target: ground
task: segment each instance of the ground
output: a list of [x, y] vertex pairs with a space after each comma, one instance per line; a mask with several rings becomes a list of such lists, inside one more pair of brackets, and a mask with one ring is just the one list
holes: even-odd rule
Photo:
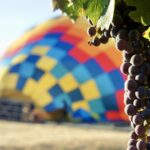
[[60, 124], [52, 123], [44, 124], [18, 123], [14, 122], [0, 121], [0, 150], [124, 150], [126, 149], [126, 145], [128, 138], [128, 136], [130, 129], [121, 127], [117, 128], [111, 125], [96, 125], [88, 126], [90, 125], [72, 124]]

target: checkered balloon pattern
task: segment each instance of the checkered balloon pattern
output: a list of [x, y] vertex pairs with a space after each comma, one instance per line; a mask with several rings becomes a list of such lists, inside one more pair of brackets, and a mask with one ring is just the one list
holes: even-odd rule
[[126, 121], [127, 119], [124, 113], [123, 94], [123, 90], [124, 76], [120, 73], [119, 68], [121, 61], [121, 57], [120, 53], [116, 51], [111, 42], [105, 46], [103, 45], [97, 48], [87, 44], [88, 37], [82, 26], [81, 22], [74, 24], [66, 17], [62, 17], [60, 18], [52, 19], [30, 30], [15, 42], [8, 50], [0, 62], [1, 71], [0, 72], [0, 86], [1, 96], [8, 91], [12, 93], [20, 93], [20, 96], [27, 97], [32, 100], [36, 107], [40, 108], [47, 112], [52, 112], [61, 109], [65, 109], [72, 121], [87, 122], [91, 123], [96, 122], [105, 122]]

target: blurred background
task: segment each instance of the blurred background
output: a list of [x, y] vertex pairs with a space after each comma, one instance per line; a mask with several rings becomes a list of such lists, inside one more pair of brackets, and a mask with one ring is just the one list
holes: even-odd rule
[[57, 16], [61, 15], [61, 13], [59, 10], [54, 12], [53, 13], [52, 6], [52, 1], [50, 0], [45, 0], [37, 2], [36, 0], [28, 1], [30, 0], [25, 1], [21, 1], [17, 0], [10, 1], [8, 0], [4, 1], [0, 0], [1, 4], [0, 6], [1, 12], [0, 17], [1, 21], [0, 26], [0, 34], [1, 32], [0, 39], [0, 43], [1, 49], [0, 53], [3, 54], [6, 49], [10, 44], [11, 43], [23, 33], [30, 28], [31, 28], [40, 23], [50, 18], [53, 18]]
[[128, 124], [128, 120], [124, 113], [123, 109], [124, 105], [123, 100], [123, 84], [125, 76], [120, 73], [119, 68], [121, 61], [121, 54], [115, 50], [112, 41], [105, 45], [95, 48], [88, 45], [88, 38], [86, 31], [88, 24], [82, 17], [74, 24], [58, 10], [53, 13], [51, 0], [45, 0], [41, 1], [31, 0], [22, 1], [18, 0], [7, 0], [1, 1], [0, 10], [0, 57], [0, 120], [0, 150], [66, 150], [125, 150], [130, 129]]

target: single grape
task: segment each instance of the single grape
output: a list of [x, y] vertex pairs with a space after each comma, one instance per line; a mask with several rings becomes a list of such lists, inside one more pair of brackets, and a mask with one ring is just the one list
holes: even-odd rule
[[120, 69], [123, 74], [128, 74], [128, 70], [131, 65], [130, 63], [126, 62], [125, 62], [121, 64]]
[[100, 39], [97, 37], [96, 36], [92, 42], [93, 45], [95, 46], [99, 46], [101, 43]]
[[142, 73], [139, 74], [135, 76], [135, 80], [141, 84], [147, 84], [148, 80], [147, 76], [146, 76]]
[[132, 75], [136, 75], [140, 73], [140, 69], [138, 67], [131, 65], [128, 70], [129, 74]]
[[143, 100], [137, 99], [136, 98], [133, 102], [133, 105], [138, 109], [139, 109], [143, 107], [144, 107]]
[[133, 119], [133, 123], [137, 125], [139, 125], [143, 124], [144, 121], [141, 114], [137, 113], [139, 114], [134, 115], [132, 121]]
[[138, 31], [139, 30], [131, 30], [128, 35], [129, 39], [133, 41], [135, 40], [139, 40], [140, 35]]
[[136, 114], [136, 109], [134, 105], [130, 104], [129, 104], [125, 106], [125, 113], [130, 116], [132, 116]]
[[138, 139], [138, 135], [134, 132], [136, 131], [131, 131], [130, 134], [130, 138], [136, 140]]
[[118, 33], [117, 38], [121, 39], [125, 39], [126, 40], [128, 36], [128, 31], [126, 29], [122, 29], [118, 31]]
[[146, 130], [146, 128], [142, 125], [137, 125], [135, 128], [135, 133], [139, 136], [143, 136], [145, 134]]
[[137, 149], [140, 150], [145, 150], [146, 148], [146, 143], [144, 141], [140, 140], [136, 143], [136, 145]]
[[120, 50], [121, 51], [125, 50], [127, 45], [127, 41], [122, 39], [117, 39], [116, 42], [116, 49]]
[[142, 73], [147, 75], [150, 76], [150, 63], [145, 63], [140, 67], [142, 68], [140, 68]]
[[130, 62], [131, 64], [138, 67], [142, 65], [144, 61], [143, 55], [141, 54], [136, 54], [132, 56]]
[[137, 141], [135, 139], [131, 139], [129, 140], [127, 145], [130, 146], [136, 146]]
[[131, 79], [130, 80], [126, 80], [125, 83], [125, 90], [134, 91], [135, 91], [138, 85], [136, 81]]
[[108, 37], [107, 37], [103, 35], [102, 35], [100, 39], [100, 42], [104, 44], [106, 44], [108, 41]]
[[135, 94], [137, 98], [138, 99], [142, 99], [146, 98], [147, 94], [147, 91], [145, 87], [142, 86], [138, 88], [137, 89], [135, 93]]
[[93, 36], [96, 34], [96, 27], [94, 26], [90, 27], [89, 27], [87, 31], [88, 35], [92, 37]]
[[144, 48], [144, 44], [142, 40], [135, 40], [137, 41], [133, 41], [132, 44], [133, 48], [135, 53], [137, 53], [141, 52]]
[[146, 109], [142, 111], [144, 112], [141, 113], [141, 116], [145, 119], [150, 119], [150, 109]]
[[130, 104], [132, 104], [134, 102], [126, 96], [124, 98], [124, 103], [125, 105]]

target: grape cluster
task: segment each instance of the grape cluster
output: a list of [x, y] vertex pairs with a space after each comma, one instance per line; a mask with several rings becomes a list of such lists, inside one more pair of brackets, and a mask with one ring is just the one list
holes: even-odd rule
[[[143, 32], [147, 29], [142, 24], [135, 22], [130, 18], [128, 14], [136, 8], [128, 6], [122, 1], [116, 6], [114, 17], [109, 29], [99, 32], [97, 31], [101, 30], [93, 26], [89, 28], [88, 32], [91, 37], [94, 37], [90, 43], [93, 45], [98, 46], [102, 43], [107, 42], [110, 37], [114, 39], [115, 43], [117, 49], [122, 52], [123, 56], [123, 62], [120, 68], [123, 74], [127, 75], [127, 79], [125, 82], [125, 91], [124, 98], [125, 108], [125, 112], [129, 117], [130, 122], [133, 129], [130, 135], [130, 141], [129, 139], [127, 150], [150, 150], [150, 137], [148, 131], [150, 124], [150, 43], [147, 39], [143, 38]], [[98, 37], [98, 33], [101, 33], [101, 36]]]
[[110, 32], [107, 30], [101, 31], [101, 29], [96, 27], [96, 26], [93, 25], [92, 21], [88, 19], [89, 23], [90, 23], [91, 27], [89, 27], [87, 31], [88, 35], [93, 39], [90, 41], [89, 42], [90, 45], [99, 46], [101, 44], [106, 44], [108, 41], [110, 37]]

